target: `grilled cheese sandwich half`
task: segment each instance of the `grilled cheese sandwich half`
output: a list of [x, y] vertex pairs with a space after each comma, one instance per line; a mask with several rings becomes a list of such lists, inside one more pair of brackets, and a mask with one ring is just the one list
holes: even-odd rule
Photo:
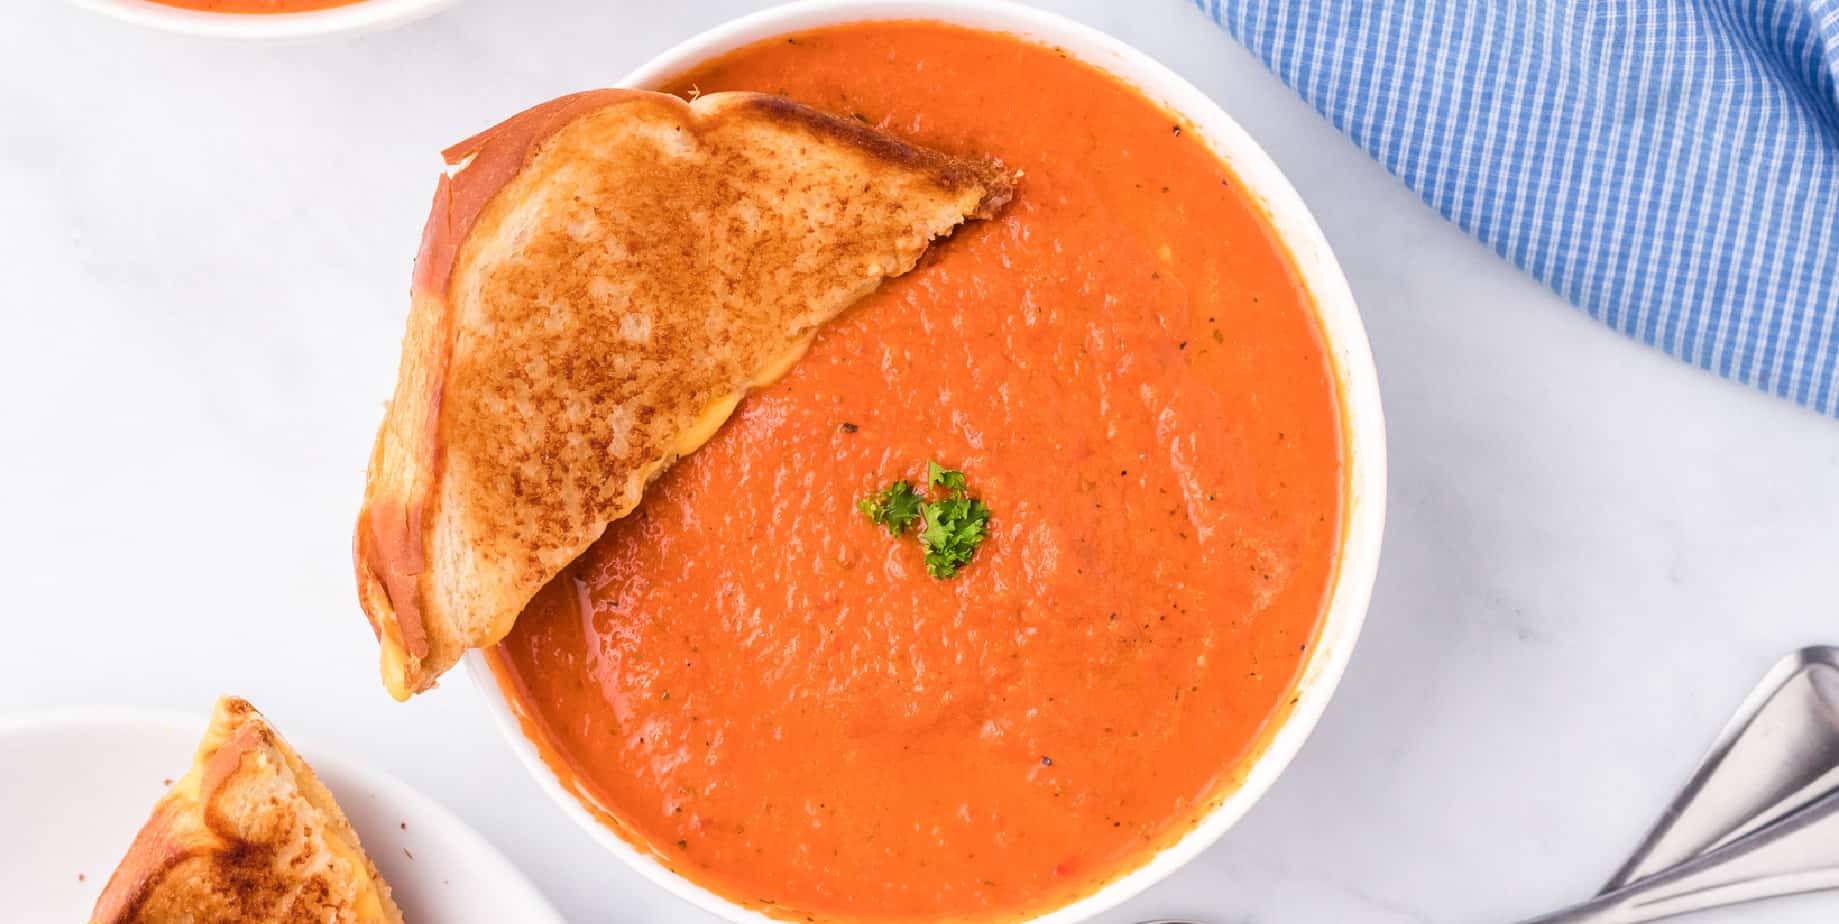
[[161, 799], [105, 887], [92, 913], [91, 924], [400, 924], [402, 916], [344, 814], [311, 769], [248, 702], [231, 696], [220, 699], [189, 771]]
[[607, 89], [563, 98], [527, 111], [445, 152], [456, 171], [440, 180], [416, 269], [398, 382], [374, 448], [353, 544], [360, 599], [380, 643], [384, 684], [398, 700], [426, 690], [470, 648], [497, 643], [539, 589], [633, 507], [652, 478], [711, 438], [748, 391], [775, 380], [801, 356], [820, 326], [891, 277], [911, 270], [932, 243], [969, 219], [990, 218], [1012, 197], [1012, 177], [991, 161], [945, 155], [772, 95], [718, 92], [689, 101], [657, 93]]

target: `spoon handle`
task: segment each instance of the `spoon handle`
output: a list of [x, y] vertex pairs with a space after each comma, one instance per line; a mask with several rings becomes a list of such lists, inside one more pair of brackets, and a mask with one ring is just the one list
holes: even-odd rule
[[1815, 800], [1773, 823], [1681, 864], [1565, 910], [1523, 922], [1527, 924], [1634, 924], [1737, 903], [1839, 887], [1839, 790]]

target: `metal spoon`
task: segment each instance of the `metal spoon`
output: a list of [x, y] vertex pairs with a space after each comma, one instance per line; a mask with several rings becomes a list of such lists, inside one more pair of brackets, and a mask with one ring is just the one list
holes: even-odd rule
[[1564, 911], [1530, 920], [1523, 924], [1633, 924], [1741, 902], [1839, 887], [1839, 790], [1827, 794], [1768, 825], [1682, 863]]
[[[1737, 903], [1839, 887], [1839, 789], [1819, 797], [1764, 826], [1653, 875], [1560, 912], [1528, 920], [1521, 924], [1634, 924]], [[1145, 924], [1184, 924], [1176, 921], [1145, 922]]]
[[1766, 825], [1839, 786], [1839, 647], [1810, 647], [1789, 655], [1772, 668], [1723, 729], [1697, 770], [1624, 865], [1600, 891], [1612, 892]]
[[[1634, 924], [1735, 903], [1839, 887], [1839, 648], [1817, 647], [1799, 650], [1776, 665], [1726, 725], [1700, 767], [1634, 853], [1597, 897], [1569, 909], [1527, 921], [1522, 924]], [[1176, 920], [1157, 920], [1141, 924], [1192, 924]]]
[[1726, 727], [1695, 774], [1635, 852], [1597, 898], [1534, 922], [1629, 924], [1746, 901], [1839, 887], [1839, 648], [1806, 648], [1781, 661], [1765, 678]]

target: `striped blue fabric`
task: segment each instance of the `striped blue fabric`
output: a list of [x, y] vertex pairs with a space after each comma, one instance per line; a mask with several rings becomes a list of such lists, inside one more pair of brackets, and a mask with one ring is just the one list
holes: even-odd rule
[[1198, 4], [1341, 130], [1445, 216], [1605, 324], [1688, 362], [1829, 414], [1839, 409], [1839, 0], [1195, 0]]

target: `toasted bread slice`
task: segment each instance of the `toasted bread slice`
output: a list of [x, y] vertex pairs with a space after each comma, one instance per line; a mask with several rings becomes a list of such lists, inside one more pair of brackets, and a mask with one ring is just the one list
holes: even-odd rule
[[439, 184], [417, 264], [397, 386], [375, 445], [353, 546], [361, 602], [381, 643], [384, 684], [399, 700], [426, 689], [466, 651], [502, 640], [534, 593], [638, 503], [644, 487], [667, 466], [709, 439], [747, 391], [776, 379], [803, 353], [819, 325], [918, 261], [931, 243], [967, 219], [991, 217], [1011, 196], [1011, 178], [992, 162], [946, 156], [772, 95], [721, 92], [690, 101], [655, 93], [611, 89], [569, 96], [530, 110], [446, 152], [448, 163], [465, 165]]
[[91, 924], [400, 924], [402, 916], [342, 811], [308, 766], [249, 703], [236, 697], [220, 698], [189, 772], [160, 800], [105, 887], [92, 913]]

